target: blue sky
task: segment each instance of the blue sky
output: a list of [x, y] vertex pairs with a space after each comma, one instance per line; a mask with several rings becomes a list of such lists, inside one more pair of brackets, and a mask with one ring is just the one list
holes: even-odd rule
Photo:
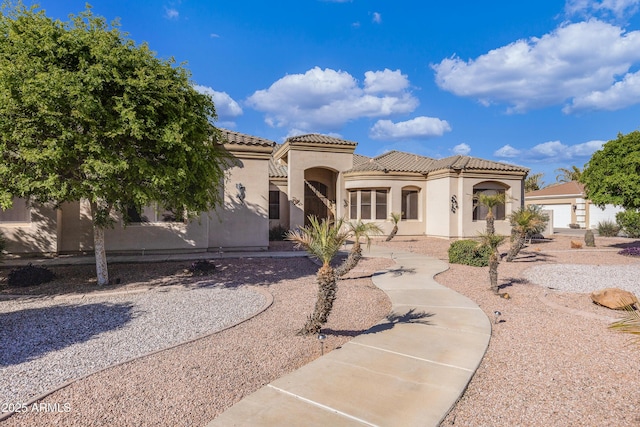
[[[593, 152], [618, 135], [640, 128], [640, 0], [585, 0], [518, 2], [512, 0], [440, 2], [361, 0], [234, 1], [196, 0], [157, 1], [93, 0], [93, 12], [110, 20], [119, 17], [122, 30], [138, 43], [145, 42], [161, 57], [186, 63], [199, 90], [213, 94], [219, 117], [215, 125], [281, 142], [287, 137], [303, 133], [323, 133], [358, 142], [357, 152], [371, 157], [394, 149], [438, 158], [462, 154], [527, 166], [532, 173], [543, 172], [546, 184], [555, 181], [557, 167], [583, 166]], [[84, 9], [85, 0], [43, 0], [38, 2], [50, 17], [63, 19]]]

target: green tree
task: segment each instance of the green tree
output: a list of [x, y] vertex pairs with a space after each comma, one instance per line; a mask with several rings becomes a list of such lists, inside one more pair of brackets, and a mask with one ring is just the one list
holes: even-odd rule
[[287, 240], [295, 242], [302, 247], [311, 255], [319, 260], [322, 264], [316, 275], [318, 290], [316, 302], [313, 314], [309, 317], [303, 328], [298, 332], [302, 335], [318, 334], [331, 313], [337, 290], [337, 276], [334, 268], [330, 264], [348, 237], [349, 233], [342, 230], [343, 220], [339, 219], [335, 222], [325, 219], [320, 222], [316, 216], [309, 216], [309, 225], [287, 232]]
[[541, 180], [545, 173], [538, 173], [530, 175], [526, 178], [524, 184], [525, 192], [529, 192], [538, 190], [544, 187], [545, 183]]
[[625, 209], [635, 211], [640, 209], [640, 131], [635, 131], [625, 135], [619, 134], [617, 139], [609, 141], [600, 150], [595, 152], [586, 165], [580, 180], [585, 185], [586, 197], [598, 206], [603, 207], [607, 204], [611, 204], [624, 207]]
[[67, 202], [88, 200], [91, 205], [98, 284], [105, 285], [108, 281], [104, 241], [104, 228], [114, 225], [113, 214], [133, 206], [138, 210], [154, 202], [192, 216], [211, 209], [221, 201], [219, 186], [224, 178], [226, 153], [219, 143], [220, 135], [210, 122], [216, 117], [212, 98], [194, 91], [188, 70], [170, 60], [159, 60], [146, 44], [137, 45], [120, 32], [117, 22], [108, 26], [104, 18], [92, 15], [90, 8], [64, 22], [47, 17], [44, 11], [37, 8], [5, 3], [0, 16], [0, 146], [0, 203], [4, 209], [11, 205], [11, 196], [30, 197], [39, 201]]
[[498, 269], [500, 256], [499, 255], [498, 247], [503, 243], [506, 238], [506, 236], [486, 232], [479, 234], [480, 245], [490, 248], [489, 265], [490, 288], [495, 294], [499, 294], [498, 275]]
[[486, 234], [495, 234], [495, 217], [494, 210], [500, 205], [504, 205], [506, 201], [506, 196], [504, 192], [501, 192], [493, 194], [481, 193], [476, 193], [475, 197], [478, 204], [479, 205], [485, 206], [488, 210], [486, 217]]
[[390, 214], [390, 218], [394, 225], [392, 230], [385, 240], [386, 242], [390, 241], [394, 238], [398, 231], [398, 224], [401, 219], [402, 215], [401, 213], [393, 212]]
[[569, 168], [559, 168], [554, 171], [558, 173], [556, 177], [556, 182], [564, 183], [574, 181], [580, 181], [581, 175], [582, 177], [582, 172], [580, 168], [574, 165]]
[[360, 220], [347, 223], [347, 228], [349, 236], [354, 238], [354, 242], [350, 251], [346, 259], [340, 266], [336, 268], [336, 275], [340, 278], [356, 267], [362, 257], [362, 248], [360, 244], [360, 239], [364, 238], [368, 248], [371, 243], [371, 236], [384, 233], [380, 226], [374, 223], [365, 223]]
[[549, 219], [548, 215], [542, 213], [542, 207], [535, 205], [520, 208], [509, 215], [509, 218], [512, 229], [511, 240], [511, 245], [506, 258], [507, 263], [513, 261], [525, 244], [527, 237], [533, 235], [541, 233], [545, 229]]

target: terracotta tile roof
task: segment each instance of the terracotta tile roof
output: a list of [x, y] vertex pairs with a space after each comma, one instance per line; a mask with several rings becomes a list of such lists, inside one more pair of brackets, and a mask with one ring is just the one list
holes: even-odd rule
[[497, 162], [469, 156], [457, 155], [437, 160], [426, 172], [430, 172], [439, 170], [450, 169], [477, 170], [515, 171], [518, 172], [528, 172], [529, 169], [519, 166], [507, 163]]
[[580, 183], [575, 181], [571, 181], [566, 183], [554, 184], [544, 188], [526, 193], [525, 192], [525, 197], [553, 196], [557, 196], [580, 195], [584, 197], [584, 185]]
[[297, 142], [306, 143], [332, 144], [339, 145], [351, 145], [355, 147], [358, 143], [350, 141], [319, 134], [306, 134], [287, 138], [287, 142], [294, 144]]
[[243, 145], [258, 146], [274, 146], [276, 143], [273, 141], [229, 130], [221, 128], [218, 128], [228, 143], [233, 144]]
[[[268, 169], [270, 178], [288, 178], [288, 168], [285, 166], [277, 163], [272, 156], [269, 161]], [[275, 144], [273, 152], [274, 153], [283, 145], [281, 144]]]
[[369, 157], [365, 156], [355, 153], [353, 155], [353, 163], [354, 167], [370, 161], [372, 159]]

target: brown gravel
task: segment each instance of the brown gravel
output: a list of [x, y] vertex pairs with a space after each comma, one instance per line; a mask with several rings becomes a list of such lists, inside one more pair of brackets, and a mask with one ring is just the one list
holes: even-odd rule
[[[620, 248], [631, 245], [640, 246], [640, 242], [628, 239], [596, 237], [596, 249], [570, 250], [570, 240], [581, 241], [580, 237], [557, 236], [550, 241], [533, 243], [512, 263], [500, 262], [499, 273], [502, 293], [508, 293], [511, 299], [496, 297], [488, 288], [488, 269], [451, 264], [449, 270], [435, 277], [438, 282], [474, 300], [492, 320], [496, 309], [502, 313], [499, 323], [493, 325], [492, 337], [485, 357], [463, 396], [441, 425], [479, 426], [640, 426], [640, 398], [637, 392], [640, 387], [640, 346], [630, 345], [629, 336], [607, 330], [610, 319], [619, 317], [620, 313], [592, 304], [588, 294], [556, 292], [523, 280], [522, 272], [530, 267], [548, 263], [569, 264], [616, 265], [638, 264], [640, 260], [616, 254]], [[424, 238], [397, 238], [388, 243], [375, 243], [426, 254], [446, 260], [449, 241]], [[610, 287], [616, 284], [603, 282], [602, 287]]]
[[[273, 295], [274, 304], [263, 313], [237, 326], [196, 341], [113, 367], [78, 381], [44, 398], [42, 402], [61, 412], [16, 414], [1, 424], [8, 426], [47, 426], [51, 425], [98, 426], [180, 426], [203, 425], [246, 395], [277, 378], [311, 361], [321, 355], [317, 337], [302, 337], [295, 334], [312, 310], [316, 295], [315, 274], [317, 266], [305, 258], [288, 259], [259, 259], [219, 260], [215, 279], [232, 287], [252, 285], [260, 287]], [[371, 274], [392, 264], [388, 259], [366, 259], [339, 284], [338, 296], [326, 328], [325, 352], [334, 349], [381, 320], [389, 313], [390, 303], [386, 295], [371, 283]], [[122, 277], [122, 285], [109, 287], [109, 291], [140, 289], [194, 280], [183, 272], [189, 263], [163, 263], [142, 265], [110, 265], [111, 277]], [[54, 267], [59, 279], [45, 287], [23, 289], [19, 292], [35, 294], [45, 292], [61, 295], [77, 294], [92, 289], [92, 267]], [[15, 289], [3, 289], [3, 294], [16, 293]]]

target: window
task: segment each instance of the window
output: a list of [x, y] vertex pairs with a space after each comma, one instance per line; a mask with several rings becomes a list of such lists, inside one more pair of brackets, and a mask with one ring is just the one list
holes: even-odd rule
[[141, 211], [138, 211], [136, 207], [130, 204], [126, 209], [126, 217], [130, 223], [149, 223], [172, 222], [184, 222], [185, 220], [184, 212], [180, 209], [165, 208], [160, 210], [156, 202], [151, 205], [143, 207]]
[[418, 220], [418, 190], [402, 190], [402, 220]]
[[355, 190], [349, 191], [349, 215], [350, 219], [386, 219], [388, 215], [388, 190], [384, 189], [379, 190]]
[[376, 219], [387, 219], [387, 190], [376, 190]]
[[31, 222], [30, 208], [29, 207], [26, 199], [14, 197], [12, 203], [12, 208], [5, 210], [0, 210], [0, 222], [5, 223], [26, 223]]
[[[500, 194], [505, 194], [505, 189], [492, 189], [474, 188], [473, 197], [473, 221], [484, 220], [490, 210], [486, 207], [478, 202], [478, 196], [482, 194], [490, 196]], [[499, 204], [492, 209], [495, 220], [505, 220], [505, 204], [503, 203]]]
[[357, 198], [358, 192], [356, 191], [350, 191], [349, 194], [350, 215], [350, 219], [354, 219], [354, 220], [358, 218], [358, 209]]
[[280, 190], [269, 190], [269, 219], [280, 219]]

